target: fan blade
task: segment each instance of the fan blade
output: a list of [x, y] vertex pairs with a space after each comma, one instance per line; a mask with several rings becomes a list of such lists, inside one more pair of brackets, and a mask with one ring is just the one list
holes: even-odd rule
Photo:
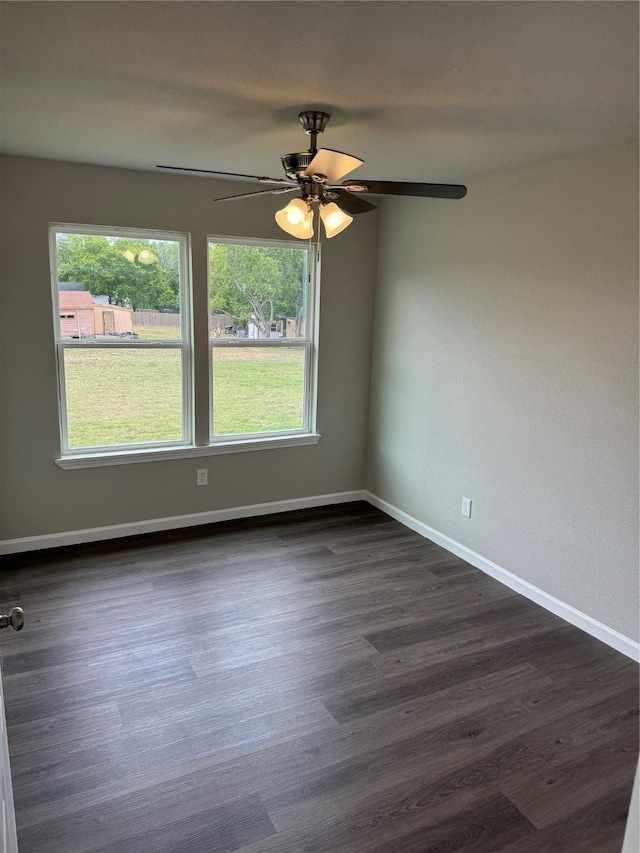
[[285, 179], [279, 179], [262, 176], [256, 176], [239, 173], [235, 173], [201, 169], [196, 169], [185, 167], [180, 167], [161, 165], [157, 165], [156, 168], [178, 171], [201, 173], [214, 175], [248, 179], [264, 183], [268, 183], [292, 186], [292, 182]]
[[364, 161], [351, 155], [329, 149], [322, 148], [318, 150], [305, 172], [303, 174], [307, 177], [312, 177], [315, 175], [324, 175], [329, 183], [334, 183], [356, 168], [363, 164]]
[[350, 180], [342, 182], [342, 187], [355, 192], [362, 192], [385, 195], [425, 197], [457, 199], [463, 198], [467, 192], [467, 188], [462, 185], [403, 182], [377, 181], [363, 180], [365, 181]]
[[293, 187], [274, 189], [270, 189], [246, 193], [239, 194], [223, 197], [214, 198], [213, 201], [233, 200], [236, 199], [261, 195], [266, 194], [272, 194], [276, 195], [283, 194], [299, 190], [297, 186]]
[[378, 208], [363, 198], [359, 197], [354, 193], [349, 192], [339, 187], [329, 187], [329, 192], [338, 196], [336, 202], [341, 209], [350, 214], [354, 215], [368, 212]]

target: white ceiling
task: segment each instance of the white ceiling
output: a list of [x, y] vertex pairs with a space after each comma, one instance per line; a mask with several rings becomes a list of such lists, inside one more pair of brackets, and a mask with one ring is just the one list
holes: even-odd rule
[[460, 180], [478, 174], [617, 144], [638, 137], [638, 4], [634, 2], [483, 2], [359, 2], [332, 1], [252, 2], [2, 2], [2, 150], [11, 154], [149, 169], [158, 163], [281, 176], [280, 154], [308, 148], [296, 115], [304, 108], [322, 108], [333, 117], [319, 144], [358, 155], [366, 160], [357, 177], [405, 180]]

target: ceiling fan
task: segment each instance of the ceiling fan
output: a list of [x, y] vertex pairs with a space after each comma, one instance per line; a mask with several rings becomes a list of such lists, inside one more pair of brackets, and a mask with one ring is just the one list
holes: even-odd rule
[[313, 224], [314, 205], [318, 207], [327, 238], [331, 238], [345, 229], [353, 220], [352, 216], [375, 209], [375, 205], [363, 198], [363, 194], [407, 196], [458, 199], [466, 195], [467, 189], [464, 185], [366, 180], [348, 180], [336, 184], [347, 174], [362, 165], [364, 161], [352, 155], [324, 148], [317, 149], [317, 138], [324, 130], [330, 118], [328, 113], [316, 111], [303, 111], [298, 115], [304, 130], [310, 137], [309, 151], [286, 154], [280, 158], [287, 178], [274, 178], [211, 170], [161, 165], [156, 168], [248, 179], [263, 184], [275, 185], [274, 188], [222, 197], [213, 200], [224, 201], [266, 194], [280, 194], [299, 192], [298, 196], [275, 214], [276, 223], [290, 235], [302, 239], [309, 239], [314, 235]]

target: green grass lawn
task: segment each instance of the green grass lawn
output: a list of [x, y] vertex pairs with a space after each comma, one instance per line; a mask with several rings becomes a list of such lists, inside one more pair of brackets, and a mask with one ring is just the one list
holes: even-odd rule
[[[65, 351], [65, 372], [69, 447], [75, 447], [180, 440], [182, 432], [182, 383], [179, 350], [139, 350], [123, 345], [122, 349], [94, 349], [70, 348]], [[213, 405], [215, 435], [236, 434], [301, 428], [304, 379], [304, 348], [254, 349], [214, 349], [213, 366], [216, 392]]]
[[135, 443], [180, 439], [182, 434], [181, 375], [180, 350], [136, 350], [122, 346], [122, 350], [73, 348], [65, 350], [65, 367], [68, 437], [70, 447]]
[[180, 330], [179, 326], [144, 326], [133, 324], [133, 330], [140, 340], [178, 340], [180, 337]]
[[302, 404], [304, 380], [304, 348], [279, 349], [219, 348], [213, 352], [213, 368], [215, 393], [213, 402], [214, 420], [214, 434], [244, 433], [303, 428]]

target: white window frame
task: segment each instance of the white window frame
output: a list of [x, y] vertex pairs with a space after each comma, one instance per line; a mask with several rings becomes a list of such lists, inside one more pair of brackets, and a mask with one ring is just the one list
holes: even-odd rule
[[[194, 348], [193, 313], [193, 297], [191, 237], [189, 233], [136, 228], [49, 222], [49, 236], [55, 352], [58, 388], [58, 415], [61, 440], [61, 455], [54, 462], [64, 470], [138, 463], [183, 458], [197, 458], [221, 454], [275, 449], [317, 444], [321, 437], [316, 431], [317, 393], [317, 350], [319, 319], [320, 250], [318, 244], [308, 244], [307, 339], [291, 339], [286, 345], [307, 347], [304, 393], [304, 420], [302, 429], [265, 433], [240, 434], [212, 439], [213, 433], [211, 422], [209, 444], [195, 445], [195, 404], [194, 365], [197, 355]], [[182, 337], [180, 341], [159, 341], [93, 342], [61, 338], [56, 237], [58, 233], [127, 237], [135, 239], [169, 239], [180, 241], [180, 305]], [[75, 347], [84, 348], [142, 349], [157, 348], [182, 350], [183, 397], [182, 402], [183, 438], [177, 441], [122, 444], [68, 448], [64, 351]], [[207, 238], [207, 258], [209, 241], [301, 248], [297, 241], [264, 240], [212, 235]], [[212, 351], [211, 342], [207, 336], [208, 368], [207, 399], [201, 402], [208, 407], [210, 422], [213, 414]], [[263, 340], [262, 345], [283, 345], [284, 338], [271, 341]], [[229, 344], [235, 346], [244, 344], [239, 340]]]
[[[139, 451], [153, 451], [193, 447], [193, 403], [191, 293], [189, 269], [190, 257], [189, 235], [184, 233], [143, 229], [51, 223], [49, 227], [49, 237], [54, 317], [54, 334], [58, 382], [59, 416], [61, 443], [61, 457], [57, 462], [63, 467], [84, 467], [63, 465], [65, 459], [96, 458], [125, 453], [134, 461], [131, 455]], [[179, 340], [145, 341], [134, 340], [114, 342], [62, 338], [60, 331], [60, 318], [57, 249], [57, 235], [63, 233], [139, 239], [171, 240], [179, 243], [180, 273], [180, 328], [181, 336]], [[180, 350], [181, 354], [182, 382], [182, 439], [173, 440], [77, 447], [69, 447], [68, 437], [65, 368], [65, 351], [75, 349], [133, 349], [137, 350], [160, 349]]]
[[[222, 243], [257, 247], [294, 249], [307, 252], [307, 272], [305, 313], [305, 336], [301, 338], [262, 339], [258, 338], [225, 340], [209, 337], [209, 434], [211, 447], [241, 442], [291, 438], [298, 436], [316, 436], [317, 394], [317, 351], [320, 253], [319, 244], [307, 243], [301, 245], [299, 241], [207, 235], [207, 264], [208, 282], [207, 305], [210, 306], [211, 288], [208, 257], [210, 243]], [[303, 422], [301, 428], [276, 431], [215, 435], [213, 423], [215, 396], [213, 369], [213, 349], [256, 348], [303, 348], [305, 353], [305, 364], [303, 394]]]

